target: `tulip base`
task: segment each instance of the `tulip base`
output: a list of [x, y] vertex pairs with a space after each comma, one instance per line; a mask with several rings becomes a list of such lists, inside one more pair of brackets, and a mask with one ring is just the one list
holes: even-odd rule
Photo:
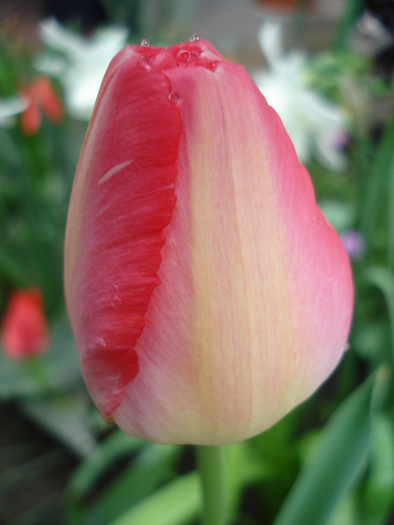
[[198, 469], [200, 473], [202, 488], [203, 503], [202, 516], [202, 525], [226, 525], [225, 493], [224, 464], [224, 451], [223, 447], [211, 446], [197, 446], [196, 449]]

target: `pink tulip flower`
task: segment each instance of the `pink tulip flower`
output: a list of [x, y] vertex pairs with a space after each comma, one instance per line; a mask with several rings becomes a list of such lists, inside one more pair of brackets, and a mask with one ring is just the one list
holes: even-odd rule
[[216, 445], [234, 443], [262, 432], [311, 395], [336, 367], [345, 349], [352, 314], [353, 288], [349, 260], [337, 235], [317, 208], [312, 184], [280, 120], [242, 68], [225, 60], [208, 42], [198, 39], [164, 49], [145, 45], [126, 47], [112, 60], [102, 83], [77, 168], [68, 217], [65, 250], [65, 288], [67, 305], [87, 386], [103, 417], [116, 422], [125, 432], [154, 442]]

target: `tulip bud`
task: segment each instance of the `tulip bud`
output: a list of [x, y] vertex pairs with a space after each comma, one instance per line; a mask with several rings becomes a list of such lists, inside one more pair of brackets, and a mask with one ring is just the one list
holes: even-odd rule
[[11, 295], [8, 302], [7, 308], [2, 319], [1, 328], [1, 343], [3, 350], [9, 358], [16, 360], [21, 360], [45, 353], [48, 349], [49, 345], [49, 333], [47, 320], [44, 313], [42, 295], [40, 290], [31, 287], [31, 289], [14, 291]]
[[125, 431], [140, 438], [163, 443], [187, 443], [213, 445], [235, 443], [262, 432], [314, 392], [336, 367], [345, 348], [351, 319], [353, 288], [349, 262], [338, 236], [317, 208], [311, 181], [278, 117], [242, 68], [225, 60], [207, 41], [195, 40], [165, 49], [147, 46], [128, 46], [113, 59], [104, 78], [81, 153], [70, 202], [65, 245], [65, 288], [67, 305], [87, 386], [103, 418], [112, 419]]

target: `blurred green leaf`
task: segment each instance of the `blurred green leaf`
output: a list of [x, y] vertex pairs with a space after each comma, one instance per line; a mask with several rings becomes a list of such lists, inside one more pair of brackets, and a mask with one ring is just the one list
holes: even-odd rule
[[387, 195], [389, 173], [392, 169], [394, 158], [394, 110], [386, 124], [383, 135], [377, 147], [367, 183], [365, 197], [365, 201], [362, 210], [361, 222], [363, 231], [367, 234], [368, 241], [372, 242], [378, 227], [378, 220], [381, 216], [382, 212], [386, 212], [386, 207], [381, 205], [383, 204]]
[[326, 525], [359, 525], [358, 517], [356, 512], [357, 508], [355, 498], [352, 492], [346, 490], [344, 494], [335, 508]]
[[48, 397], [47, 399], [29, 400], [22, 401], [20, 404], [22, 411], [42, 427], [49, 433], [59, 440], [69, 449], [80, 458], [84, 458], [93, 452], [96, 446], [96, 441], [87, 423], [88, 417], [86, 402], [79, 393], [69, 393], [61, 395]]
[[1, 246], [0, 247], [0, 275], [2, 275], [16, 288], [28, 287], [29, 282], [28, 278], [24, 269], [19, 263], [17, 259], [14, 257]]
[[368, 319], [365, 319], [364, 323], [355, 330], [353, 330], [352, 342], [351, 347], [360, 357], [371, 362], [374, 367], [380, 363], [384, 359], [390, 356], [390, 333], [387, 321], [382, 318], [372, 322]]
[[394, 430], [392, 420], [384, 414], [373, 416], [373, 422], [371, 440], [370, 470], [366, 487], [362, 501], [362, 510], [361, 521], [362, 525], [382, 525], [386, 523], [394, 501]]
[[[175, 475], [174, 464], [180, 447], [151, 444], [147, 444], [143, 449], [130, 463], [124, 471], [120, 472], [109, 486], [100, 492], [94, 503], [86, 510], [80, 522], [89, 525], [106, 525], [146, 497], [162, 483]], [[70, 501], [71, 506], [78, 504], [78, 500]]]
[[201, 505], [200, 482], [197, 472], [192, 472], [173, 481], [144, 500], [111, 524], [112, 525], [184, 525], [195, 517]]
[[346, 49], [350, 35], [354, 29], [355, 22], [362, 10], [364, 4], [362, 0], [347, 0], [349, 1], [342, 3], [344, 11], [342, 17], [338, 26], [335, 44], [336, 49], [341, 51]]
[[274, 525], [304, 525], [308, 523], [315, 525], [324, 525], [338, 502], [346, 487], [350, 484], [363, 461], [368, 450], [370, 439], [370, 402], [372, 383], [370, 378], [345, 399], [345, 400], [334, 413], [323, 430], [320, 438], [320, 442], [310, 459], [301, 471], [288, 496], [274, 521]]
[[115, 430], [104, 442], [100, 444], [92, 454], [74, 471], [69, 483], [68, 489], [68, 493], [79, 498], [83, 497], [90, 490], [99, 479], [115, 462], [121, 458], [129, 456], [137, 450], [145, 446], [146, 443], [128, 435], [120, 430]]
[[392, 358], [394, 363], [394, 277], [392, 273], [388, 268], [382, 267], [373, 267], [368, 269], [365, 273], [366, 278], [382, 292], [385, 298], [389, 315], [391, 336]]

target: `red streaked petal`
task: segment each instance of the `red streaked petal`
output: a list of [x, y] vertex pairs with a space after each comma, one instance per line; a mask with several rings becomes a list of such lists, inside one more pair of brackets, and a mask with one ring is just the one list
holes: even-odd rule
[[104, 79], [78, 164], [69, 213], [66, 240], [65, 277], [67, 303], [80, 352], [85, 379], [100, 410], [106, 417], [119, 404], [124, 386], [138, 373], [138, 359], [134, 347], [146, 323], [145, 315], [152, 292], [160, 281], [157, 274], [161, 261], [160, 251], [165, 242], [163, 230], [170, 221], [175, 203], [174, 184], [177, 173], [176, 163], [180, 131], [180, 117], [177, 105], [168, 98], [171, 90], [167, 78], [132, 48], [126, 48], [115, 58]]

